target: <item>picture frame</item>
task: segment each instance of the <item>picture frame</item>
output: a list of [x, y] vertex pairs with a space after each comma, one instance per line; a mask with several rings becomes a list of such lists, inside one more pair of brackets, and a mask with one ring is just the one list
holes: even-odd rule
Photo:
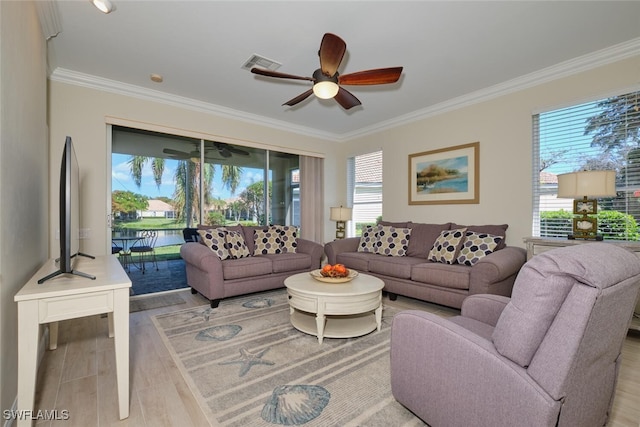
[[583, 238], [593, 236], [597, 234], [597, 218], [586, 217], [577, 217], [573, 218], [573, 233], [576, 238]]
[[597, 201], [594, 199], [590, 199], [586, 200], [582, 199], [575, 199], [573, 205], [573, 214], [597, 214]]
[[479, 142], [466, 144], [417, 153], [408, 155], [408, 205], [447, 204], [479, 204]]

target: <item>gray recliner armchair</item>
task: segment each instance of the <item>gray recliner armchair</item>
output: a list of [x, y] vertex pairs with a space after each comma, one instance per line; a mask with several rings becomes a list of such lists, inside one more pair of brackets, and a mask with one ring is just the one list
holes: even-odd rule
[[640, 287], [640, 259], [629, 251], [610, 244], [597, 242], [555, 249], [534, 257], [523, 266], [515, 282], [511, 298], [492, 295], [472, 295], [463, 302], [460, 316], [445, 318], [421, 311], [411, 310], [398, 313], [393, 320], [391, 339], [391, 387], [395, 399], [433, 427], [566, 426], [602, 426], [606, 424], [613, 400], [623, 345]]

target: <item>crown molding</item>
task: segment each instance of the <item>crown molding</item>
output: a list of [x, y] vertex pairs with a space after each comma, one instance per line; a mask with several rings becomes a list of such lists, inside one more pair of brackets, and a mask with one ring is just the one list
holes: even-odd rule
[[254, 124], [325, 140], [336, 141], [336, 134], [324, 132], [308, 127], [294, 125], [286, 122], [272, 119], [262, 116], [248, 113], [214, 104], [204, 102], [185, 97], [99, 77], [62, 68], [56, 68], [49, 78], [53, 81], [79, 86], [111, 93], [122, 95], [178, 107]]
[[569, 60], [541, 70], [480, 90], [419, 110], [348, 133], [340, 136], [339, 141], [344, 142], [421, 120], [509, 94], [565, 77], [629, 58], [640, 55], [640, 37], [620, 44]]
[[339, 134], [324, 132], [314, 129], [264, 117], [217, 105], [141, 87], [57, 67], [50, 76], [51, 80], [170, 105], [268, 127], [280, 130], [336, 142], [345, 142], [411, 123], [482, 102], [605, 65], [635, 56], [640, 55], [640, 37], [620, 44], [569, 60], [541, 70], [422, 109], [362, 128], [353, 132]]

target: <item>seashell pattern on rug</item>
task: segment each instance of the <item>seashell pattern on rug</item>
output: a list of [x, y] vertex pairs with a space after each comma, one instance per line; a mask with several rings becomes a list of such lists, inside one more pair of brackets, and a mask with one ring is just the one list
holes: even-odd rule
[[304, 424], [320, 415], [329, 402], [331, 395], [325, 388], [315, 385], [282, 385], [275, 388], [270, 398], [264, 406], [261, 415], [264, 420], [268, 422], [287, 426]]

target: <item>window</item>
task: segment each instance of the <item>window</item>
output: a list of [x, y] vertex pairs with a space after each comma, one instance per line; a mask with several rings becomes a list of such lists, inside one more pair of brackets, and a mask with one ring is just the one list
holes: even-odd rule
[[348, 160], [348, 169], [347, 173], [348, 185], [348, 206], [353, 206], [352, 219], [349, 225], [347, 236], [360, 236], [365, 225], [376, 223], [382, 214], [382, 151], [374, 152], [353, 157]]
[[616, 197], [598, 200], [598, 231], [605, 239], [626, 240], [640, 240], [638, 225], [640, 218], [640, 91], [626, 94], [539, 114], [533, 116], [533, 235], [545, 237], [565, 237], [572, 232], [573, 200], [557, 198], [557, 175], [584, 170], [616, 170]]

